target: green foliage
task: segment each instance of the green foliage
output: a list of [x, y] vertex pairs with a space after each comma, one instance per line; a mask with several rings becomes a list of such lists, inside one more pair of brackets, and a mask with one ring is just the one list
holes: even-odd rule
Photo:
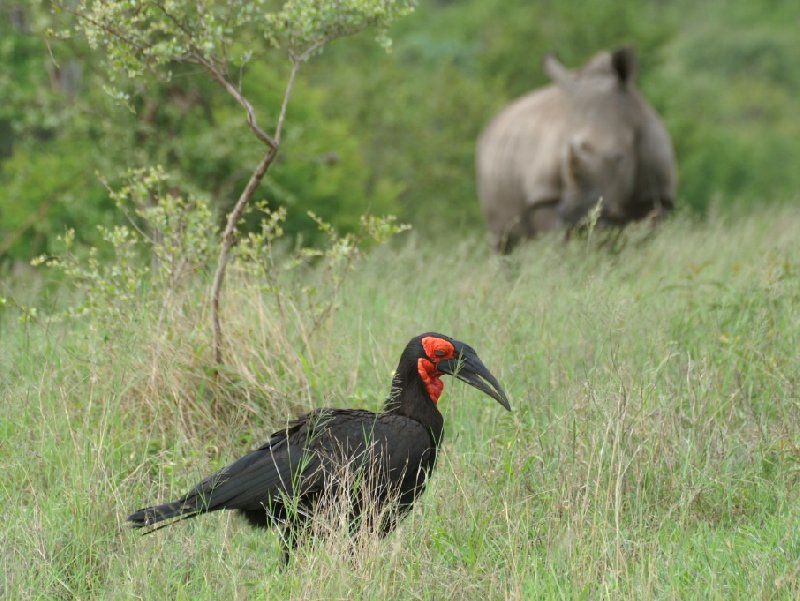
[[100, 261], [98, 247], [90, 247], [85, 260], [73, 254], [74, 246], [74, 230], [68, 230], [66, 234], [58, 239], [64, 243], [65, 254], [59, 257], [49, 258], [42, 256], [31, 262], [35, 266], [42, 264], [61, 270], [76, 287], [83, 298], [81, 305], [69, 308], [67, 313], [72, 316], [94, 315], [101, 326], [108, 326], [128, 314], [129, 309], [140, 299], [140, 288], [143, 278], [148, 270], [142, 263], [137, 251], [137, 239], [133, 231], [123, 225], [110, 228], [98, 226], [101, 238], [114, 251], [110, 261]]
[[[131, 170], [117, 187], [108, 186], [108, 194], [128, 223], [109, 227], [98, 225], [99, 245], [76, 246], [76, 234], [72, 228], [58, 238], [62, 248], [53, 256], [42, 255], [33, 261], [34, 266], [43, 265], [55, 269], [64, 276], [61, 281], [73, 290], [76, 302], [55, 318], [66, 316], [86, 319], [94, 329], [109, 333], [130, 326], [137, 307], [179, 310], [197, 315], [206, 304], [206, 294], [189, 294], [210, 270], [216, 259], [219, 239], [208, 200], [197, 194], [181, 193], [178, 179], [157, 168]], [[396, 223], [396, 217], [362, 216], [358, 231], [342, 233], [314, 213], [308, 215], [321, 234], [318, 245], [287, 249], [284, 208], [271, 210], [266, 203], [259, 203], [252, 212], [261, 216], [259, 230], [246, 232], [235, 250], [232, 268], [259, 280], [259, 290], [273, 295], [281, 309], [286, 331], [292, 327], [282, 307], [300, 306], [311, 317], [305, 329], [310, 333], [324, 325], [341, 304], [340, 291], [348, 275], [364, 257], [366, 250], [386, 244], [396, 234], [406, 231], [409, 226]], [[310, 282], [299, 290], [291, 286], [300, 276]]]
[[[340, 292], [347, 276], [364, 257], [366, 251], [389, 242], [392, 237], [408, 230], [410, 226], [397, 223], [395, 217], [362, 216], [359, 231], [343, 233], [312, 212], [307, 215], [316, 225], [324, 240], [321, 245], [296, 248], [294, 252], [286, 253], [284, 241], [286, 212], [283, 208], [272, 210], [264, 203], [260, 203], [254, 211], [262, 215], [259, 230], [250, 232], [237, 245], [234, 252], [234, 265], [261, 283], [260, 290], [272, 294], [284, 322], [284, 329], [290, 329], [284, 307], [290, 305], [299, 306], [307, 317], [306, 332], [313, 332], [329, 319], [341, 303]], [[302, 276], [308, 283], [298, 289], [290, 276], [304, 267], [311, 267], [312, 278], [306, 269]]]
[[[118, 20], [133, 11], [131, 3], [66, 4], [70, 10], [82, 7], [96, 20], [93, 41], [110, 45], [124, 71], [112, 70], [117, 76], [111, 90], [105, 71], [105, 55], [86, 46], [70, 11], [50, 15], [43, 4], [11, 6], [8, 21], [0, 10], [0, 59], [14, 66], [18, 73], [0, 73], [0, 90], [8, 89], [7, 101], [0, 109], [0, 142], [7, 145], [7, 160], [0, 156], [0, 260], [56, 252], [55, 238], [66, 228], [75, 228], [78, 243], [100, 244], [95, 224], [110, 226], [120, 221], [97, 173], [111, 180], [122, 176], [128, 168], [159, 164], [210, 195], [215, 214], [222, 218], [246, 183], [250, 167], [262, 149], [247, 129], [240, 110], [217, 84], [190, 67], [170, 60], [179, 56], [157, 42], [159, 30], [181, 35], [175, 23], [150, 3], [134, 19], [141, 44], [152, 44], [151, 52], [145, 56], [112, 35], [101, 36], [103, 26], [117, 30]], [[296, 87], [290, 122], [282, 155], [270, 173], [265, 188], [273, 206], [288, 205], [287, 232], [313, 238], [316, 231], [304, 215], [310, 206], [339, 229], [354, 230], [362, 213], [390, 212], [401, 186], [389, 178], [371, 179], [351, 124], [328, 117], [322, 109], [333, 97], [299, 83]], [[268, 129], [274, 127], [288, 71], [285, 62], [269, 54], [263, 34], [262, 12], [255, 19], [249, 7], [231, 16], [222, 30], [212, 30], [209, 19], [222, 19], [218, 10], [231, 11], [231, 5], [215, 7], [212, 16], [201, 24], [198, 3], [167, 3], [170, 16], [184, 18], [184, 27], [199, 27], [204, 39], [216, 34], [220, 43], [205, 48], [224, 52], [224, 59], [240, 69], [252, 53], [265, 60], [248, 62], [244, 87]], [[365, 3], [363, 9], [378, 30], [400, 13], [400, 6]], [[49, 53], [42, 47], [46, 32], [72, 33], [64, 38], [48, 38]], [[155, 74], [143, 71], [146, 64], [157, 69]], [[358, 24], [351, 24], [339, 32], [351, 32]], [[249, 56], [235, 54], [246, 47]], [[2, 136], [5, 126], [13, 134]]]
[[97, 224], [109, 225], [107, 212], [111, 205], [98, 184], [92, 185], [92, 173], [104, 162], [95, 139], [105, 119], [89, 121], [84, 110], [91, 102], [99, 112], [104, 108], [102, 99], [87, 92], [82, 85], [90, 79], [91, 61], [69, 44], [59, 45], [55, 59], [44, 43], [42, 33], [50, 23], [47, 1], [24, 3], [4, 3], [0, 9], [0, 95], [3, 99], [0, 108], [0, 261], [9, 257], [24, 260], [51, 250], [56, 237], [68, 227], [87, 224], [90, 238]]
[[[640, 58], [640, 88], [663, 115], [677, 147], [680, 174], [679, 205], [704, 213], [710, 206], [761, 205], [797, 198], [800, 172], [784, 167], [798, 153], [800, 84], [795, 66], [798, 3], [788, 0], [757, 4], [747, 0], [677, 1], [579, 1], [467, 0], [427, 3], [386, 30], [394, 38], [391, 55], [375, 45], [372, 33], [329, 46], [305, 66], [290, 106], [282, 151], [260, 190], [272, 209], [287, 208], [286, 233], [308, 239], [320, 235], [305, 215], [309, 209], [342, 231], [355, 231], [361, 213], [393, 213], [432, 236], [441, 230], [483, 231], [474, 188], [474, 143], [481, 129], [496, 110], [515, 97], [547, 82], [540, 63], [545, 52], [556, 51], [567, 65], [578, 65], [600, 48], [631, 44]], [[160, 78], [119, 76], [113, 86], [134, 112], [111, 101], [105, 90], [105, 51], [93, 50], [79, 37], [45, 38], [46, 31], [75, 30], [70, 12], [49, 13], [45, 2], [16, 2], [0, 6], [0, 95], [0, 260], [21, 259], [52, 251], [51, 243], [66, 227], [75, 227], [78, 241], [97, 244], [94, 224], [113, 225], [108, 197], [95, 172], [113, 180], [130, 168], [159, 164], [208, 193], [216, 215], [223, 216], [234, 202], [262, 148], [247, 132], [240, 110], [214, 82], [199, 76], [197, 66], [175, 63], [185, 45], [159, 45], [158, 31], [181, 35], [154, 3], [143, 3], [137, 21], [159, 67]], [[288, 66], [283, 54], [293, 48], [299, 51], [325, 34], [318, 21], [335, 2], [169, 3], [170, 10], [200, 30], [207, 57], [212, 50], [227, 59], [228, 73], [252, 102], [266, 131], [275, 125]], [[79, 4], [112, 15], [128, 15], [134, 3], [109, 1]], [[291, 34], [278, 17], [286, 10], [305, 15], [307, 28]], [[363, 4], [378, 20], [382, 4], [376, 0]], [[139, 55], [132, 51], [127, 58], [135, 72], [142, 65]], [[272, 49], [269, 36], [276, 36], [281, 50]], [[409, 4], [398, 1], [392, 10], [404, 11]], [[97, 34], [97, 43], [116, 43]], [[356, 9], [360, 2], [338, 3]]]
[[[284, 207], [287, 211], [285, 228], [288, 235], [316, 243], [324, 241], [314, 223], [307, 219], [307, 211], [312, 210], [339, 231], [349, 232], [358, 230], [361, 216], [365, 214], [395, 214], [397, 198], [405, 188], [405, 183], [391, 174], [378, 177], [371, 174], [368, 159], [359, 143], [358, 126], [340, 117], [331, 117], [329, 107], [338, 102], [335, 91], [308, 85], [302, 76], [293, 93], [280, 153], [256, 196], [265, 199], [273, 209]], [[274, 66], [252, 64], [251, 69], [253, 84], [245, 86], [246, 95], [258, 106], [275, 106], [279, 102], [280, 82]], [[246, 184], [246, 174], [235, 166], [234, 157], [242, 162], [255, 153], [255, 145], [233, 143], [230, 134], [226, 131], [219, 134], [220, 151], [207, 166], [213, 170], [221, 159], [241, 173], [236, 182], [236, 189]], [[211, 186], [218, 186], [222, 178], [232, 179], [230, 173], [219, 172], [217, 182], [202, 174], [197, 174]], [[247, 221], [247, 227], [259, 227], [256, 221]], [[224, 206], [232, 206], [232, 195]], [[236, 113], [233, 120], [242, 118]]]
[[[118, 209], [127, 215], [128, 219], [151, 250], [149, 255], [156, 265], [157, 283], [165, 283], [171, 289], [207, 268], [216, 250], [216, 233], [207, 200], [195, 196], [183, 197], [167, 189], [173, 183], [161, 167], [145, 170], [134, 170], [128, 173], [125, 184], [117, 190], [108, 190]], [[129, 206], [133, 211], [133, 215], [128, 211]]]
[[314, 52], [327, 43], [335, 39], [352, 35], [368, 28], [378, 29], [378, 42], [385, 50], [390, 47], [391, 41], [387, 34], [388, 26], [398, 18], [410, 14], [416, 4], [416, 0], [287, 0], [279, 12], [265, 15], [263, 19], [265, 34], [275, 45], [285, 47], [291, 56], [298, 57], [306, 56]]
[[655, 91], [676, 143], [681, 171], [682, 194], [690, 205], [701, 210], [707, 208], [712, 200], [719, 197], [748, 204], [760, 203], [771, 200], [794, 200], [800, 187], [800, 173], [784, 168], [786, 159], [798, 153], [796, 142], [800, 137], [800, 109], [796, 100], [800, 90], [800, 78], [790, 66], [797, 56], [796, 20], [800, 14], [797, 4], [779, 2], [762, 12], [747, 2], [711, 2], [704, 9], [707, 19], [695, 21], [664, 49], [664, 66], [657, 75]]
[[[74, 317], [89, 317], [89, 323], [104, 330], [128, 326], [133, 306], [140, 304], [147, 307], [166, 302], [166, 295], [172, 296], [181, 291], [201, 273], [207, 270], [217, 243], [211, 212], [206, 201], [196, 196], [184, 196], [165, 190], [172, 181], [162, 169], [134, 170], [127, 175], [125, 184], [109, 193], [118, 209], [129, 218], [130, 225], [97, 226], [103, 247], [90, 246], [85, 253], [75, 247], [75, 231], [71, 229], [58, 239], [63, 243], [63, 251], [57, 256], [41, 256], [33, 261], [34, 265], [44, 264], [63, 273], [77, 293], [78, 304], [68, 308], [67, 314]], [[203, 300], [195, 299], [195, 306]]]
[[222, 56], [240, 65], [252, 51], [236, 45], [245, 30], [262, 20], [267, 6], [266, 0], [233, 0], [222, 2], [207, 0], [192, 2], [173, 0], [142, 2], [135, 0], [80, 0], [74, 8], [70, 3], [55, 2], [57, 8], [71, 12], [79, 16], [73, 31], [83, 33], [93, 49], [102, 48], [113, 67], [130, 78], [139, 77], [150, 71], [159, 71], [165, 67], [164, 77], [170, 77], [169, 64], [186, 60], [195, 53], [194, 61], [202, 59], [213, 61]]
[[414, 0], [339, 0], [335, 2], [316, 0], [289, 0], [276, 12], [269, 12], [275, 3], [268, 0], [204, 0], [200, 1], [164, 0], [143, 3], [137, 0], [80, 0], [75, 7], [68, 3], [56, 2], [56, 6], [80, 16], [76, 28], [86, 35], [92, 48], [103, 48], [113, 67], [129, 77], [140, 77], [148, 71], [165, 69], [164, 76], [171, 76], [169, 69], [171, 63], [207, 61], [220, 65], [229, 62], [235, 65], [244, 65], [259, 48], [255, 40], [258, 36], [266, 38], [275, 46], [284, 47], [290, 56], [302, 60], [332, 40], [352, 35], [367, 28], [377, 29], [382, 45], [388, 47], [387, 28], [396, 19], [413, 11]]

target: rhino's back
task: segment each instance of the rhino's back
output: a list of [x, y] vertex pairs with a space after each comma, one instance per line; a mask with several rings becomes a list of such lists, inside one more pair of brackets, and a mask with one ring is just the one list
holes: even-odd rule
[[560, 194], [559, 167], [567, 128], [566, 99], [560, 88], [548, 86], [517, 99], [499, 112], [485, 128], [478, 141], [476, 159], [478, 194], [490, 228], [495, 231], [506, 227], [510, 219], [517, 218], [526, 205], [557, 200]]

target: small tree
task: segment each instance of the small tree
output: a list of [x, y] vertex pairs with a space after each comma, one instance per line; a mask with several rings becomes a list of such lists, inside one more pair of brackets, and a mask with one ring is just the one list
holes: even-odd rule
[[[282, 131], [294, 82], [300, 67], [330, 42], [371, 28], [376, 30], [378, 42], [388, 48], [387, 28], [395, 19], [412, 11], [416, 0], [287, 0], [278, 11], [270, 11], [276, 2], [266, 0], [54, 0], [54, 7], [77, 16], [76, 31], [86, 36], [93, 48], [102, 47], [108, 57], [109, 75], [112, 84], [123, 77], [134, 79], [150, 74], [169, 80], [172, 64], [183, 63], [199, 65], [244, 109], [250, 130], [267, 148], [228, 216], [220, 245], [219, 256], [210, 294], [211, 298], [214, 358], [218, 365], [223, 363], [223, 334], [220, 313], [220, 296], [232, 247], [236, 240], [236, 227], [257, 188], [279, 151]], [[245, 66], [252, 58], [261, 41], [267, 41], [274, 49], [284, 52], [291, 66], [278, 116], [271, 133], [267, 133], [259, 124], [256, 111], [243, 93], [232, 72], [242, 73]], [[117, 91], [122, 100], [126, 100], [124, 93]]]

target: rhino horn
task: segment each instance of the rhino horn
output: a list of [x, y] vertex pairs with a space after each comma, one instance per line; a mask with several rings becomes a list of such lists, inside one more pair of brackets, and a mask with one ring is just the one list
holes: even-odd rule
[[587, 170], [587, 164], [590, 157], [594, 152], [594, 148], [589, 141], [573, 139], [567, 144], [566, 153], [566, 157], [567, 176], [573, 181], [577, 183], [584, 181], [590, 176]]

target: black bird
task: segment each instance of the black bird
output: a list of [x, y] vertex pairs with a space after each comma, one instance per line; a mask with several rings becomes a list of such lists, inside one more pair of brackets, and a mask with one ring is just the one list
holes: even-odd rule
[[[185, 518], [220, 509], [237, 509], [255, 527], [281, 526], [286, 559], [314, 515], [339, 492], [347, 490], [351, 531], [356, 530], [362, 519], [367, 519], [370, 530], [385, 534], [391, 531], [423, 491], [428, 473], [433, 469], [443, 434], [443, 418], [436, 405], [444, 388], [440, 375], [453, 375], [485, 393], [510, 411], [510, 406], [504, 391], [470, 346], [438, 333], [429, 332], [413, 338], [402, 353], [383, 412], [377, 413], [353, 409], [317, 409], [291, 422], [285, 428], [273, 434], [268, 442], [204, 480], [176, 501], [138, 510], [127, 518], [135, 528], [147, 527], [172, 518]], [[342, 474], [348, 470], [351, 477], [343, 484]]]

